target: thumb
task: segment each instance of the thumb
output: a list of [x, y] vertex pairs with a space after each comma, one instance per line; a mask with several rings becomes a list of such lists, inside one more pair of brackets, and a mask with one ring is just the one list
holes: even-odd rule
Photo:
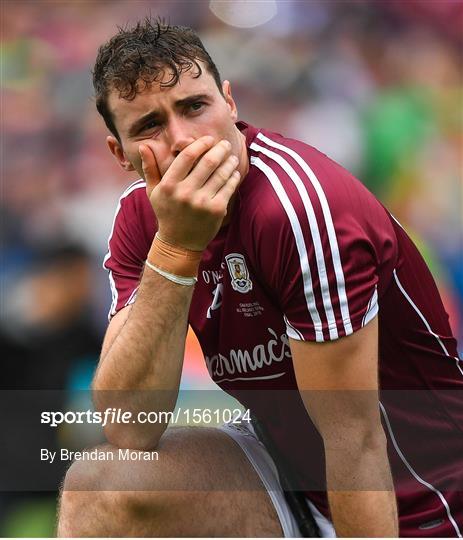
[[146, 190], [149, 198], [154, 188], [158, 185], [161, 180], [161, 177], [155, 156], [151, 148], [148, 145], [142, 144], [139, 147], [139, 152], [141, 159], [142, 168], [144, 176], [146, 183]]

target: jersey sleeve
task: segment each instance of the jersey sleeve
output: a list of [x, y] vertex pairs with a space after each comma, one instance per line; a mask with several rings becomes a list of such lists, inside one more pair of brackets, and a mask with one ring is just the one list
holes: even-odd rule
[[315, 159], [315, 167], [311, 166], [297, 153], [273, 152], [268, 152], [253, 160], [267, 179], [268, 195], [260, 209], [260, 217], [255, 219], [254, 248], [259, 273], [283, 313], [288, 336], [294, 339], [320, 342], [334, 340], [351, 334], [364, 326], [378, 314], [378, 284], [381, 258], [393, 256], [392, 228], [383, 207], [361, 184], [346, 171], [325, 157]]
[[139, 283], [143, 270], [145, 261], [156, 229], [156, 221], [150, 204], [146, 196], [146, 184], [139, 180], [127, 188], [120, 198], [116, 209], [112, 228], [108, 243], [108, 251], [104, 259], [103, 266], [108, 272], [112, 301], [108, 316], [109, 320], [121, 309], [131, 304], [135, 301]]

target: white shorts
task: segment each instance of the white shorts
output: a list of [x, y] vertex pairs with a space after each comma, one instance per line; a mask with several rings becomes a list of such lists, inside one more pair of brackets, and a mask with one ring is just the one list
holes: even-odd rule
[[[301, 532], [287, 502], [280, 483], [277, 469], [274, 462], [263, 444], [258, 439], [251, 424], [244, 423], [238, 424], [224, 424], [218, 428], [236, 441], [259, 476], [268, 493], [276, 511], [283, 531], [284, 537], [302, 537]], [[321, 537], [332, 538], [336, 537], [333, 525], [328, 519], [324, 517], [316, 507], [307, 499], [307, 503], [318, 526]]]

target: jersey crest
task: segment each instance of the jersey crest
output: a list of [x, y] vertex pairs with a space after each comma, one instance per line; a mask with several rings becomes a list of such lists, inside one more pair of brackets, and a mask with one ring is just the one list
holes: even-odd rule
[[243, 255], [236, 253], [231, 253], [225, 257], [228, 268], [231, 278], [231, 285], [234, 290], [244, 294], [252, 290], [252, 282], [249, 276], [249, 272]]

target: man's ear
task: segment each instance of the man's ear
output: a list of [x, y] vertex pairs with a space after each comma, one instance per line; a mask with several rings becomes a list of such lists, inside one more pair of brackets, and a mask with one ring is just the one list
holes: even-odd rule
[[225, 100], [229, 108], [232, 120], [236, 122], [238, 118], [238, 113], [236, 104], [232, 96], [230, 83], [228, 80], [224, 80], [222, 84], [222, 89]]
[[135, 170], [131, 162], [127, 159], [124, 151], [119, 141], [113, 136], [108, 136], [106, 140], [108, 146], [110, 151], [116, 159], [119, 164], [123, 169], [127, 171], [131, 171]]

